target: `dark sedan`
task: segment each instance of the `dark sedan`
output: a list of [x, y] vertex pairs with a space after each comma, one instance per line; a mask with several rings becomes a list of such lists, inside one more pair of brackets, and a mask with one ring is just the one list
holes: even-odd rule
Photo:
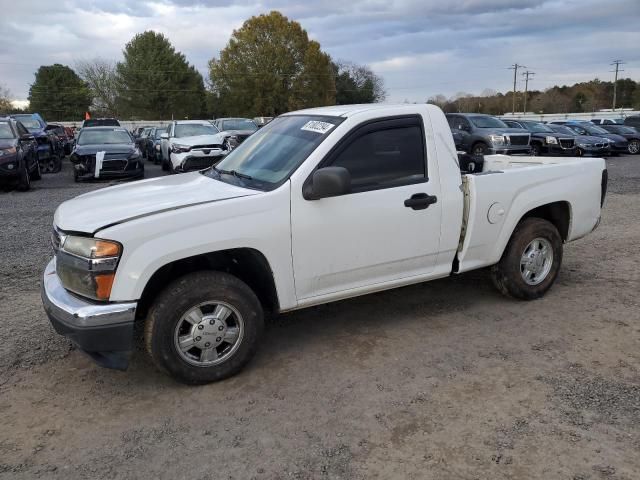
[[555, 132], [564, 135], [574, 137], [576, 145], [575, 156], [607, 156], [611, 154], [610, 143], [607, 139], [600, 137], [585, 135], [581, 135], [564, 125], [556, 124], [548, 124], [547, 126]]
[[0, 119], [0, 179], [4, 183], [10, 183], [17, 184], [18, 189], [25, 191], [29, 189], [31, 184], [31, 180], [37, 180], [41, 179], [40, 168], [37, 155], [37, 144], [34, 138], [20, 122], [9, 118]]
[[627, 139], [628, 143], [628, 153], [632, 154], [636, 154], [640, 153], [640, 132], [635, 128], [623, 125], [601, 125], [601, 127], [609, 132], [614, 134], [619, 135]]
[[574, 156], [576, 153], [576, 145], [574, 135], [568, 135], [556, 132], [546, 125], [533, 121], [522, 120], [502, 119], [502, 121], [512, 128], [521, 128], [529, 131], [531, 135], [530, 144], [530, 154], [533, 156], [544, 155], [555, 156], [553, 155], [568, 156]]
[[153, 127], [145, 139], [145, 142], [141, 146], [141, 148], [143, 155], [147, 160], [152, 161], [156, 164], [160, 164], [162, 160], [161, 143], [161, 134], [166, 132], [166, 127]]
[[628, 152], [628, 141], [622, 136], [610, 133], [601, 127], [593, 124], [587, 121], [568, 121], [564, 125], [581, 135], [586, 135], [595, 136], [608, 139], [610, 144], [611, 154], [615, 155]]
[[83, 128], [79, 135], [76, 146], [71, 155], [70, 159], [74, 167], [74, 177], [75, 181], [103, 178], [108, 179], [131, 178], [144, 178], [144, 165], [141, 153], [135, 144], [133, 139], [127, 130], [121, 127], [92, 127]]

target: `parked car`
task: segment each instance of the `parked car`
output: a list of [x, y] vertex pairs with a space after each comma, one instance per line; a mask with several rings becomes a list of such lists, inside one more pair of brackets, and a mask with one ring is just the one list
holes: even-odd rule
[[0, 180], [3, 183], [9, 183], [16, 184], [19, 190], [25, 191], [30, 189], [31, 184], [31, 180], [38, 180], [41, 178], [40, 167], [37, 154], [38, 146], [34, 136], [18, 121], [10, 118], [0, 118]]
[[144, 164], [140, 150], [135, 145], [133, 139], [127, 130], [121, 127], [88, 127], [81, 130], [75, 147], [69, 159], [74, 166], [74, 180], [77, 181], [101, 178], [109, 179], [144, 178]]
[[547, 124], [548, 127], [558, 134], [574, 137], [576, 145], [576, 156], [609, 156], [611, 153], [610, 143], [608, 139], [600, 137], [585, 135], [581, 135], [564, 125], [554, 124]]
[[148, 160], [154, 162], [154, 164], [160, 164], [162, 160], [161, 145], [161, 134], [166, 132], [166, 127], [153, 127], [145, 139], [145, 141], [142, 145], [143, 156]]
[[601, 128], [611, 133], [624, 137], [628, 142], [628, 153], [632, 154], [636, 154], [640, 153], [640, 133], [637, 129], [623, 125], [601, 125]]
[[250, 136], [258, 130], [258, 127], [253, 120], [245, 118], [219, 118], [214, 121], [214, 124], [218, 129], [222, 133], [227, 137], [231, 148], [235, 148]]
[[207, 120], [182, 120], [170, 122], [165, 133], [161, 133], [162, 169], [176, 173], [207, 168], [219, 162], [231, 149], [228, 143], [226, 136], [220, 133], [217, 127]]
[[40, 165], [41, 173], [56, 173], [60, 171], [62, 166], [62, 158], [64, 155], [62, 144], [54, 132], [45, 130], [47, 125], [42, 116], [37, 113], [31, 113], [27, 114], [19, 114], [11, 115], [10, 117], [21, 122], [36, 139], [38, 146], [38, 158]]
[[624, 119], [622, 118], [617, 118], [615, 119], [590, 119], [591, 123], [593, 123], [597, 125], [620, 125], [624, 123]]
[[48, 131], [52, 131], [58, 138], [61, 144], [62, 154], [65, 155], [69, 155], [73, 148], [73, 144], [75, 140], [69, 129], [60, 124], [56, 124], [48, 123], [45, 129]]
[[93, 118], [89, 119], [85, 119], [82, 124], [80, 128], [95, 127], [100, 126], [121, 127], [120, 123], [117, 119], [113, 118]]
[[529, 154], [530, 133], [520, 128], [510, 128], [501, 120], [492, 116], [481, 114], [473, 114], [457, 113], [455, 114], [447, 114], [446, 116], [454, 137], [455, 144], [458, 149], [475, 155], [492, 154]]
[[624, 119], [624, 125], [626, 126], [633, 127], [640, 131], [640, 115], [632, 115], [634, 116], [629, 116]]
[[586, 121], [568, 121], [563, 124], [581, 135], [598, 136], [609, 140], [611, 153], [613, 155], [617, 155], [621, 153], [628, 153], [628, 141], [623, 136], [611, 133], [601, 127]]
[[149, 129], [153, 127], [149, 126], [140, 126], [135, 128], [134, 128], [131, 133], [134, 139], [137, 139], [144, 131]]
[[196, 384], [220, 380], [238, 373], [256, 351], [263, 335], [265, 312], [279, 313], [489, 267], [494, 283], [502, 293], [521, 300], [539, 299], [552, 286], [560, 269], [565, 244], [593, 232], [599, 222], [608, 183], [604, 159], [564, 158], [562, 162], [547, 158], [488, 156], [475, 174], [464, 173], [452, 158], [455, 146], [446, 117], [435, 104], [386, 105], [322, 107], [281, 115], [249, 138], [212, 169], [90, 192], [60, 205], [55, 214], [52, 240], [56, 255], [45, 269], [42, 283], [44, 307], [56, 331], [71, 338], [105, 367], [126, 368], [133, 345], [135, 325], [143, 326], [146, 349], [157, 366], [185, 383]]
[[144, 150], [143, 146], [146, 142], [147, 137], [149, 133], [152, 129], [154, 127], [144, 127], [138, 134], [133, 136], [134, 138], [135, 144], [143, 153], [143, 158], [144, 156]]
[[521, 120], [501, 119], [505, 124], [512, 128], [519, 128], [527, 130], [531, 134], [530, 147], [530, 154], [534, 156], [543, 155], [575, 156], [576, 152], [576, 143], [573, 135], [563, 135], [555, 132], [548, 126], [535, 121]]

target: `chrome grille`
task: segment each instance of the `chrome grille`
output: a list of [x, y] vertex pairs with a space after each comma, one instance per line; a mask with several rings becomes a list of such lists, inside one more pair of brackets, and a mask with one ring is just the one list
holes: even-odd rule
[[574, 147], [575, 145], [574, 139], [566, 138], [560, 138], [559, 141], [560, 146], [564, 149], [570, 149]]
[[51, 237], [51, 241], [54, 252], [57, 253], [61, 247], [64, 242], [65, 235], [61, 234], [55, 227], [52, 230]]

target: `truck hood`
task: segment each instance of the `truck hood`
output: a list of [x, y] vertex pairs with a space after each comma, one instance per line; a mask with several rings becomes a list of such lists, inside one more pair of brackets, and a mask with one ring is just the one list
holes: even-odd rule
[[95, 233], [107, 226], [126, 222], [134, 219], [167, 211], [207, 203], [216, 202], [238, 197], [258, 194], [258, 191], [227, 184], [205, 176], [197, 171], [185, 174], [168, 176], [109, 187], [81, 195], [60, 205], [54, 214], [54, 224], [61, 230], [70, 232]]

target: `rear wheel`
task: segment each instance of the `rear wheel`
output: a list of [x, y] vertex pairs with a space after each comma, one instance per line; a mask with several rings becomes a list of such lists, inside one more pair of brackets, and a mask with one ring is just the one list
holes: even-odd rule
[[629, 141], [628, 146], [628, 152], [631, 154], [636, 154], [640, 153], [640, 140], [633, 139]]
[[563, 250], [562, 239], [556, 227], [547, 220], [532, 217], [522, 220], [516, 228], [498, 264], [492, 266], [492, 280], [500, 292], [507, 296], [525, 300], [531, 300], [542, 297], [552, 285], [557, 277], [562, 261]]
[[145, 345], [155, 365], [181, 382], [189, 384], [201, 384], [217, 381], [238, 373], [254, 355], [264, 327], [264, 316], [261, 304], [252, 290], [238, 278], [223, 272], [204, 271], [189, 274], [171, 283], [159, 296], [149, 311], [145, 326]]

